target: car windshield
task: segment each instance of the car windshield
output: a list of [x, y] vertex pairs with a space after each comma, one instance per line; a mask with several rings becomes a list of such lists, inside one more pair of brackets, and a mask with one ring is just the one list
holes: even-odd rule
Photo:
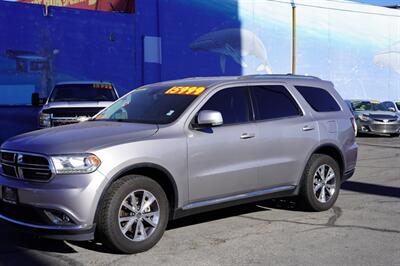
[[110, 84], [64, 84], [62, 85], [56, 85], [49, 98], [49, 102], [77, 101], [114, 101], [118, 98], [112, 85]]
[[205, 87], [164, 87], [146, 87], [137, 89], [121, 98], [96, 116], [93, 120], [98, 120], [130, 122], [138, 123], [161, 124], [167, 124], [176, 120], [196, 98], [199, 95], [205, 90]]
[[354, 111], [388, 111], [387, 107], [383, 104], [379, 102], [363, 101], [352, 101], [351, 104]]
[[397, 109], [400, 110], [400, 102], [396, 102]]

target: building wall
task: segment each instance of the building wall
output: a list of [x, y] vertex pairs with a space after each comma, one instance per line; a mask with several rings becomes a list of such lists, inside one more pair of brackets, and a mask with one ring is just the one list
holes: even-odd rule
[[[31, 92], [39, 92], [46, 97], [54, 84], [60, 81], [83, 80], [98, 80], [114, 82], [121, 95], [141, 85], [163, 80], [195, 76], [206, 76], [281, 73], [289, 73], [291, 69], [291, 6], [289, 0], [270, 1], [248, 0], [149, 0], [136, 2], [135, 13], [127, 14], [55, 7], [49, 7], [49, 15], [45, 16], [43, 6], [0, 1], [0, 104], [0, 142], [10, 136], [36, 128], [37, 109], [29, 107]], [[370, 98], [380, 100], [400, 98], [400, 35], [398, 11], [348, 2], [318, 0], [297, 0], [297, 69], [299, 74], [315, 75], [333, 81], [344, 98]]]

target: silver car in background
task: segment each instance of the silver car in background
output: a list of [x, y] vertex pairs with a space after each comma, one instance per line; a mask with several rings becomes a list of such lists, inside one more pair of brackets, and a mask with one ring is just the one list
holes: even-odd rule
[[377, 135], [384, 134], [388, 134], [393, 137], [396, 137], [400, 135], [400, 117], [396, 113], [391, 110], [384, 104], [378, 101], [364, 100], [345, 100], [351, 109], [356, 119], [357, 126], [357, 130], [358, 134], [373, 134]]
[[50, 238], [76, 240], [89, 240], [97, 237], [113, 250], [125, 253], [135, 253], [147, 250], [156, 244], [163, 235], [169, 220], [200, 212], [268, 198], [294, 196], [299, 198], [302, 205], [311, 211], [324, 211], [332, 207], [338, 198], [341, 183], [351, 177], [355, 170], [358, 146], [355, 142], [355, 127], [353, 116], [331, 82], [308, 76], [276, 75], [258, 75], [254, 76], [192, 78], [147, 85], [132, 91], [86, 122], [34, 131], [11, 138], [1, 146], [0, 203], [0, 218]]

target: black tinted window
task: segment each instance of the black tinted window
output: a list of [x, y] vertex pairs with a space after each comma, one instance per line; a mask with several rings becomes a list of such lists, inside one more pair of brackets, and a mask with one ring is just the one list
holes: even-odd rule
[[64, 84], [62, 85], [56, 85], [50, 97], [50, 102], [71, 101], [114, 101], [118, 98], [111, 84]]
[[296, 88], [309, 104], [315, 111], [320, 112], [326, 112], [339, 111], [341, 110], [339, 106], [333, 97], [325, 90], [320, 88], [303, 86], [296, 86]]
[[301, 114], [299, 108], [294, 100], [284, 86], [276, 85], [270, 86], [262, 86], [252, 87], [252, 93], [256, 114], [256, 119], [258, 120], [271, 119], [285, 117], [297, 116]]
[[223, 124], [230, 124], [248, 122], [249, 120], [249, 114], [248, 95], [247, 88], [241, 87], [234, 88], [224, 89], [218, 92], [211, 97], [201, 109], [202, 110], [210, 110], [217, 111], [221, 112], [223, 119]]
[[394, 103], [392, 102], [383, 102], [383, 104], [387, 109], [392, 108], [394, 108], [396, 111], [396, 107]]

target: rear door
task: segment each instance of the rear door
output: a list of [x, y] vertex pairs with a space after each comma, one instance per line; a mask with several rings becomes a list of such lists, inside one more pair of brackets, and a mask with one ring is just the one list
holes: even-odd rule
[[316, 122], [302, 110], [285, 85], [281, 84], [272, 85], [251, 86], [251, 93], [255, 111], [255, 117], [259, 132], [258, 139], [258, 155], [260, 162], [258, 184], [259, 188], [265, 188], [292, 185], [296, 185], [302, 172], [310, 150], [318, 143], [318, 135]]
[[257, 128], [254, 122], [252, 122], [252, 112], [249, 99], [249, 92], [247, 87], [234, 87], [223, 89], [215, 93], [207, 99], [199, 111], [204, 110], [211, 110], [221, 112], [223, 119], [223, 125], [215, 127], [197, 129], [193, 129], [188, 137], [188, 156], [189, 178], [189, 197], [191, 202], [196, 201], [219, 198], [226, 196], [250, 191], [255, 189], [257, 185], [257, 155], [256, 151], [258, 146], [257, 139]]

